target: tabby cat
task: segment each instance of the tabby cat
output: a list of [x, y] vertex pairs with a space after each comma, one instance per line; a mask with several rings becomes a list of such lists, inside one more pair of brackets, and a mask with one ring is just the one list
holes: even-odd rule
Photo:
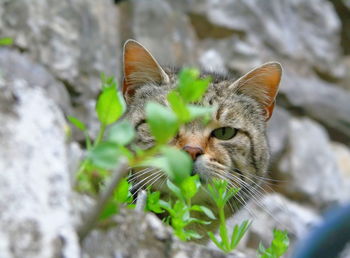
[[[259, 184], [260, 179], [266, 174], [269, 158], [269, 152], [265, 133], [266, 123], [272, 114], [282, 72], [281, 65], [276, 62], [269, 62], [251, 71], [239, 78], [231, 78], [213, 73], [202, 72], [201, 77], [211, 76], [212, 80], [205, 95], [199, 105], [214, 105], [218, 108], [212, 116], [211, 122], [205, 125], [200, 121], [194, 121], [181, 128], [177, 136], [169, 143], [189, 153], [194, 162], [193, 173], [198, 174], [203, 182], [207, 182], [212, 178], [219, 178], [227, 180], [231, 186], [240, 187], [242, 192], [236, 197], [236, 203], [244, 203], [247, 196], [253, 195], [252, 188]], [[146, 123], [144, 109], [146, 102], [151, 100], [167, 106], [167, 93], [176, 87], [178, 79], [178, 69], [161, 67], [151, 54], [139, 43], [133, 40], [129, 40], [124, 44], [123, 66], [124, 72], [123, 93], [128, 106], [126, 118], [133, 123], [138, 134], [137, 145], [143, 148], [149, 148], [155, 143], [150, 133]], [[138, 189], [149, 185], [166, 195], [167, 191], [165, 182], [166, 175], [158, 170], [149, 168], [136, 172], [131, 176], [136, 183]], [[207, 206], [213, 205], [207, 194], [201, 193], [196, 201]], [[232, 214], [233, 209], [227, 208], [228, 215]], [[199, 230], [206, 234], [207, 227]], [[216, 227], [215, 223], [210, 227]]]

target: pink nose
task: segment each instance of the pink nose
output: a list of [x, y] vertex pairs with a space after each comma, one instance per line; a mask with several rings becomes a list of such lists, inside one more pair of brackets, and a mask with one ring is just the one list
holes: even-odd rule
[[185, 150], [192, 158], [194, 162], [200, 155], [204, 154], [204, 150], [200, 147], [196, 146], [191, 146], [187, 145], [183, 147], [184, 152]]

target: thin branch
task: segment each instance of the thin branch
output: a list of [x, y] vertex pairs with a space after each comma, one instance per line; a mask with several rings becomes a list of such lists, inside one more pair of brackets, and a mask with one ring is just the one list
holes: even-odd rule
[[140, 193], [138, 193], [137, 197], [136, 206], [135, 210], [138, 211], [144, 211], [146, 204], [147, 196], [147, 192], [145, 190], [141, 190]]
[[109, 184], [106, 188], [104, 192], [103, 191], [95, 206], [91, 211], [91, 212], [87, 217], [87, 218], [83, 223], [77, 230], [80, 241], [82, 242], [86, 236], [87, 236], [97, 223], [99, 216], [108, 200], [113, 193], [115, 189], [115, 188], [120, 181], [127, 173], [129, 168], [128, 163], [126, 159], [122, 159], [119, 166], [115, 171], [111, 180]]

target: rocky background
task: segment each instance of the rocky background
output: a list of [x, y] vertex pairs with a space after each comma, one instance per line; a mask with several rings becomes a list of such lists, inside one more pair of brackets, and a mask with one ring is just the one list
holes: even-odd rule
[[[250, 0], [137, 0], [133, 1], [89, 0], [58, 1], [54, 0], [0, 0], [0, 37], [11, 37], [15, 41], [12, 46], [0, 48], [0, 257], [69, 257], [178, 257], [255, 257], [254, 250], [260, 241], [266, 244], [271, 240], [272, 229], [276, 227], [289, 229], [291, 242], [290, 256], [297, 240], [301, 238], [316, 224], [322, 221], [324, 212], [350, 200], [350, 2], [346, 0], [272, 0], [268, 1]], [[170, 230], [162, 225], [154, 215], [125, 211], [114, 220], [118, 226], [103, 230], [95, 230], [80, 244], [75, 227], [84, 219], [80, 215], [92, 205], [92, 200], [77, 196], [71, 188], [75, 168], [82, 155], [78, 142], [82, 136], [75, 132], [72, 139], [67, 140], [67, 115], [74, 115], [89, 124], [92, 136], [98, 127], [94, 111], [94, 101], [99, 91], [99, 77], [102, 72], [120, 77], [122, 43], [129, 38], [134, 38], [146, 46], [162, 64], [200, 66], [211, 70], [239, 75], [266, 61], [277, 60], [284, 66], [284, 73], [275, 111], [267, 129], [273, 157], [269, 173], [272, 179], [248, 206], [231, 219], [234, 224], [247, 217], [255, 218], [252, 228], [240, 247], [240, 251], [226, 256], [213, 248], [181, 243], [173, 237]]]

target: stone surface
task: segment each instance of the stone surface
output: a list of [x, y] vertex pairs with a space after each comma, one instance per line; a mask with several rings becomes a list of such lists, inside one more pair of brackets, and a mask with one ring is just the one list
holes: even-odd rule
[[334, 152], [339, 169], [340, 169], [341, 175], [342, 180], [345, 186], [344, 189], [345, 191], [343, 200], [349, 202], [350, 200], [350, 152], [349, 147], [346, 146], [342, 144], [333, 142], [331, 147]]
[[232, 226], [248, 219], [252, 220], [252, 224], [240, 248], [244, 250], [247, 246], [256, 250], [261, 241], [267, 247], [271, 242], [273, 229], [277, 228], [281, 230], [288, 230], [288, 238], [289, 236], [291, 246], [289, 250], [292, 250], [296, 241], [302, 237], [314, 226], [321, 222], [321, 218], [316, 211], [309, 207], [301, 205], [288, 199], [281, 195], [276, 193], [266, 195], [257, 201], [250, 201], [246, 207], [233, 216], [230, 220]]
[[69, 94], [63, 84], [55, 79], [52, 75], [45, 67], [34, 62], [26, 55], [24, 55], [17, 51], [10, 49], [2, 48], [4, 49], [0, 49], [0, 75], [2, 79], [9, 83], [20, 80], [24, 80], [29, 87], [37, 87], [43, 90], [49, 98], [53, 100], [61, 109], [67, 113], [72, 112], [71, 109]]
[[2, 79], [0, 86], [0, 118], [1, 122], [0, 133], [1, 146], [0, 151], [0, 180], [1, 184], [0, 195], [0, 207], [1, 211], [0, 218], [0, 248], [1, 258], [24, 257], [42, 258], [53, 257], [79, 257], [79, 246], [70, 216], [71, 208], [69, 202], [71, 191], [67, 162], [65, 140], [65, 122], [61, 112], [40, 87], [33, 87], [21, 78], [8, 81]]
[[305, 77], [287, 70], [283, 75], [279, 98], [285, 98], [279, 103], [281, 103], [290, 109], [301, 114], [307, 115], [315, 119], [332, 130], [334, 130], [333, 136], [338, 140], [349, 141], [350, 137], [350, 111], [350, 92], [335, 86], [335, 84], [327, 83], [314, 76], [310, 77]]
[[123, 40], [127, 40], [129, 37], [137, 40], [150, 50], [150, 51], [161, 64], [168, 65], [192, 65], [196, 63], [195, 59], [197, 55], [196, 50], [196, 41], [194, 33], [187, 16], [177, 8], [175, 8], [176, 3], [174, 1], [152, 0], [136, 0], [124, 2], [121, 11], [121, 18], [120, 22], [124, 28]]
[[[246, 56], [253, 55], [259, 58], [260, 62], [272, 58], [276, 58], [290, 62], [295, 62], [304, 67], [312, 68], [330, 77], [339, 77], [344, 70], [338, 67], [338, 61], [341, 53], [338, 46], [340, 41], [339, 33], [341, 24], [331, 3], [325, 0], [304, 1], [300, 0], [277, 0], [265, 2], [256, 0], [246, 1], [239, 1], [193, 0], [188, 8], [190, 12], [201, 15], [210, 24], [232, 30], [222, 41], [227, 41], [225, 53], [227, 64], [230, 68], [237, 58], [241, 61], [240, 57], [242, 53]], [[200, 33], [205, 34], [207, 27], [194, 26]], [[250, 67], [255, 66], [256, 58], [251, 58]], [[219, 40], [213, 42], [214, 46], [221, 45]], [[245, 49], [246, 53], [237, 50]]]
[[29, 1], [23, 0], [15, 1], [1, 0], [0, 5], [0, 37], [12, 37], [14, 41], [14, 47], [25, 53], [35, 61], [48, 68], [55, 78], [62, 82], [70, 93], [70, 100], [74, 107], [73, 114], [89, 124], [93, 129], [96, 123], [96, 117], [91, 116], [91, 102], [96, 96], [100, 89], [100, 74], [103, 72], [109, 75], [115, 75], [119, 70], [118, 60], [121, 55], [117, 30], [117, 10], [110, 0], [99, 1], [89, 0], [57, 1], [53, 0], [45, 1], [37, 0]]
[[287, 140], [288, 132], [290, 125], [291, 115], [284, 109], [277, 106], [274, 109], [273, 114], [268, 123], [267, 130], [267, 134], [271, 155], [271, 166], [273, 166], [275, 162], [279, 159], [279, 156], [283, 153], [285, 149], [287, 144]]
[[316, 123], [308, 119], [292, 119], [288, 134], [288, 141], [287, 150], [280, 162], [279, 167], [279, 177], [287, 181], [281, 188], [283, 192], [295, 199], [302, 201], [307, 201], [312, 203], [318, 207], [328, 206], [337, 202], [343, 199], [345, 185], [341, 179], [341, 173], [337, 164], [337, 160], [332, 150], [326, 131]]
[[178, 258], [243, 258], [248, 257], [243, 254], [238, 252], [233, 252], [228, 255], [210, 248], [204, 246], [188, 243], [184, 243], [176, 239], [172, 234], [170, 228], [166, 227], [154, 214], [146, 214], [129, 210], [123, 210], [122, 213], [114, 218], [112, 223], [118, 225], [115, 227], [110, 227], [107, 229], [96, 229], [83, 241], [83, 258], [129, 257], [134, 258], [138, 257], [151, 258], [173, 257]]

